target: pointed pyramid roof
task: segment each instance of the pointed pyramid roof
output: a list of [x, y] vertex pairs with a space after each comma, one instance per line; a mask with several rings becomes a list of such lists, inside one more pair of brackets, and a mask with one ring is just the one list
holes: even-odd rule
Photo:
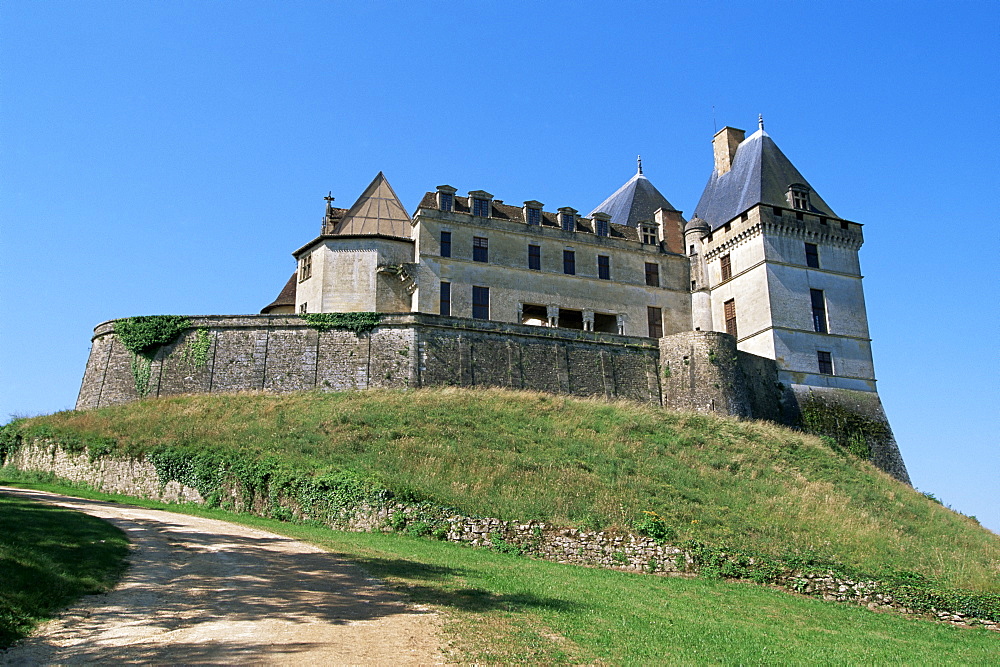
[[676, 210], [648, 179], [643, 174], [640, 167], [636, 174], [608, 198], [594, 209], [587, 218], [600, 211], [612, 216], [611, 223], [636, 227], [640, 221], [653, 220], [655, 211], [661, 208], [669, 210]]
[[336, 235], [377, 235], [410, 238], [411, 220], [399, 199], [381, 171], [338, 223], [333, 232]]
[[694, 212], [694, 216], [706, 220], [714, 231], [753, 206], [759, 204], [784, 207], [790, 206], [785, 196], [791, 184], [802, 184], [809, 187], [811, 212], [832, 217], [838, 217], [788, 159], [764, 130], [760, 129], [740, 143], [734, 156], [731, 169], [721, 176], [714, 170]]

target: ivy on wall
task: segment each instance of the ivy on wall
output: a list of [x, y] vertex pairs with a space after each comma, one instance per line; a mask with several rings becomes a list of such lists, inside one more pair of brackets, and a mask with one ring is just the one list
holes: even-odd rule
[[207, 364], [209, 351], [211, 343], [211, 338], [207, 328], [201, 327], [196, 330], [194, 335], [188, 342], [184, 349], [182, 356], [184, 363], [195, 369], [204, 368]]
[[349, 313], [311, 313], [303, 315], [307, 325], [321, 332], [337, 329], [351, 331], [357, 334], [367, 332], [375, 328], [380, 322], [383, 314], [375, 312], [351, 312]]
[[183, 331], [191, 326], [188, 317], [169, 315], [131, 317], [116, 321], [114, 325], [115, 334], [120, 342], [132, 355], [130, 366], [136, 391], [141, 398], [148, 395], [152, 361], [160, 347], [174, 342]]
[[800, 405], [802, 428], [807, 432], [831, 439], [837, 448], [848, 452], [864, 460], [871, 460], [872, 444], [885, 444], [891, 439], [891, 432], [887, 424], [860, 414], [844, 406], [811, 397]]

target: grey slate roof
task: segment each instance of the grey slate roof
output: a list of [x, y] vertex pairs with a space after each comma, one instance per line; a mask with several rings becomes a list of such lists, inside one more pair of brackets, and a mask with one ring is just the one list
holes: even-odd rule
[[745, 139], [738, 147], [730, 171], [719, 177], [714, 169], [693, 215], [707, 221], [714, 231], [754, 205], [761, 204], [789, 208], [786, 194], [791, 184], [799, 183], [809, 187], [811, 212], [832, 217], [838, 217], [762, 129]]
[[636, 227], [640, 221], [653, 220], [655, 211], [660, 208], [668, 210], [676, 210], [648, 179], [643, 175], [640, 171], [591, 212], [588, 217], [598, 212], [603, 212], [612, 216], [611, 223]]
[[297, 291], [297, 271], [294, 271], [275, 300], [260, 311], [261, 314], [267, 314], [273, 309], [280, 306], [295, 306]]

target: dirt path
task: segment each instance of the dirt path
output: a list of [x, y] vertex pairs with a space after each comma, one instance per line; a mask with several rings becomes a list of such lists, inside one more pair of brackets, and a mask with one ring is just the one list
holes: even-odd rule
[[37, 491], [0, 487], [2, 493], [56, 504], [105, 519], [125, 531], [132, 543], [131, 565], [117, 588], [107, 594], [89, 597], [37, 631], [35, 635], [0, 655], [2, 665], [75, 664], [99, 663], [216, 664], [430, 664], [443, 662], [438, 650], [438, 620], [434, 613], [407, 605], [402, 598], [366, 576], [359, 568], [317, 548], [285, 537], [221, 521], [64, 496]]

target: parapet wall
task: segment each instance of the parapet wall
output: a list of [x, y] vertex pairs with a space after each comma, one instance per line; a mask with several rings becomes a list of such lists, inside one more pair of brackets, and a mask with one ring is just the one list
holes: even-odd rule
[[[190, 317], [191, 325], [175, 342], [158, 350], [150, 365], [147, 396], [248, 391], [347, 390], [433, 386], [492, 386], [631, 400], [660, 404], [656, 345], [650, 339], [504, 324], [420, 314], [386, 315], [379, 326], [363, 335], [337, 330], [321, 332], [309, 326], [302, 317], [291, 315], [229, 316]], [[86, 409], [141, 399], [133, 373], [134, 356], [115, 338], [113, 320], [97, 326], [76, 408]], [[207, 337], [207, 349], [200, 362], [194, 351], [201, 329]]]

